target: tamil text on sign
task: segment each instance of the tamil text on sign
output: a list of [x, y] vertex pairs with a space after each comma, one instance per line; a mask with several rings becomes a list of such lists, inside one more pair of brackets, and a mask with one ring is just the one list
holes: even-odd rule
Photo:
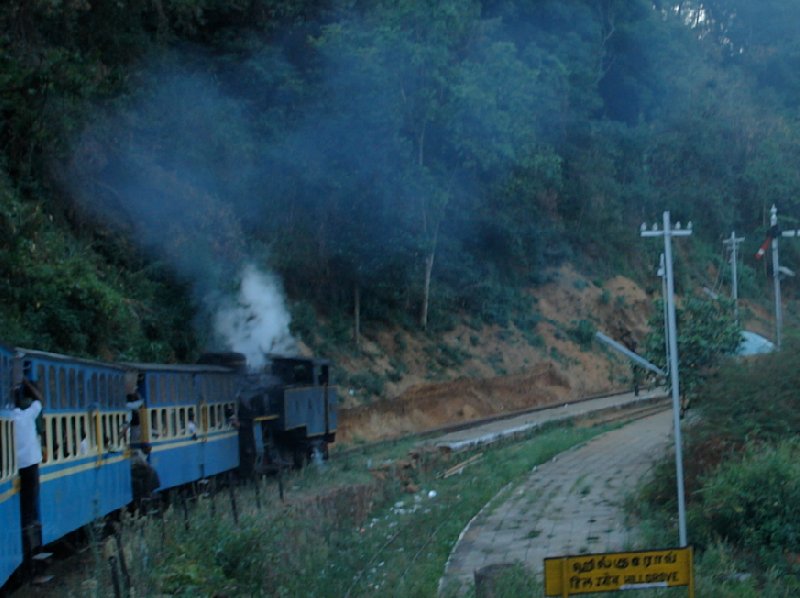
[[589, 554], [549, 558], [545, 559], [545, 596], [567, 596], [586, 593], [646, 588], [688, 586], [689, 596], [693, 596], [692, 555], [692, 547], [672, 549], [598, 554]]

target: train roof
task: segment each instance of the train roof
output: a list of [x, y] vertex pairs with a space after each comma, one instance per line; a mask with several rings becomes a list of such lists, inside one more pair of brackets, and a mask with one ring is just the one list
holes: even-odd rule
[[125, 371], [129, 369], [125, 364], [114, 363], [71, 356], [55, 353], [17, 347], [12, 350], [18, 355], [24, 357], [28, 356], [45, 360], [61, 362], [94, 367], [102, 367]]
[[225, 374], [235, 373], [232, 368], [217, 365], [197, 364], [169, 364], [147, 363], [136, 363], [126, 362], [124, 365], [128, 368], [140, 371], [166, 373], [186, 373], [190, 374], [207, 373], [215, 373]]
[[267, 361], [272, 361], [279, 360], [283, 361], [310, 362], [320, 365], [328, 365], [331, 363], [329, 359], [317, 357], [311, 357], [300, 355], [269, 354], [268, 354], [266, 354]]

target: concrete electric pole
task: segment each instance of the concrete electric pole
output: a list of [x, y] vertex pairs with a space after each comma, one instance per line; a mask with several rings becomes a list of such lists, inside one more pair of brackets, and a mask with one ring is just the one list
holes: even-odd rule
[[[774, 235], [771, 242], [772, 254], [773, 278], [773, 283], [775, 307], [776, 343], [776, 348], [780, 351], [782, 342], [782, 313], [781, 298], [780, 279], [779, 262], [778, 235]], [[773, 204], [770, 211], [770, 222], [771, 230], [774, 230], [777, 225], [777, 207]]]
[[682, 444], [680, 424], [680, 404], [678, 358], [676, 317], [674, 301], [674, 283], [672, 253], [672, 237], [689, 236], [692, 232], [691, 222], [686, 229], [681, 229], [681, 224], [677, 222], [673, 230], [670, 220], [670, 215], [667, 210], [663, 215], [663, 227], [660, 231], [656, 223], [649, 231], [644, 223], [641, 227], [641, 237], [664, 237], [664, 246], [665, 266], [667, 285], [667, 303], [668, 323], [666, 333], [669, 339], [669, 351], [670, 365], [669, 370], [672, 395], [675, 451], [679, 526], [679, 538], [681, 547], [687, 547], [686, 515], [682, 458]]
[[663, 314], [665, 337], [665, 365], [667, 372], [669, 372], [670, 366], [670, 352], [668, 322], [667, 279], [666, 281], [666, 276], [665, 257], [663, 252], [660, 255], [659, 267], [656, 274], [662, 279], [662, 292]]
[[736, 237], [733, 231], [730, 238], [723, 241], [723, 245], [730, 246], [731, 252], [732, 278], [732, 296], [734, 303], [734, 314], [737, 327], [739, 324], [738, 295], [737, 262], [737, 250], [739, 243], [743, 242], [746, 238], [742, 237]]

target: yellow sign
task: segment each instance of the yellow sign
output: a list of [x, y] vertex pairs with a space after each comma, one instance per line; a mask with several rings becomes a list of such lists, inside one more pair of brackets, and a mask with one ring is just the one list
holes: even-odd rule
[[692, 547], [661, 550], [596, 554], [589, 554], [549, 558], [545, 559], [545, 596], [567, 596], [589, 593], [651, 588], [688, 586], [690, 598], [694, 597], [694, 583], [692, 569]]

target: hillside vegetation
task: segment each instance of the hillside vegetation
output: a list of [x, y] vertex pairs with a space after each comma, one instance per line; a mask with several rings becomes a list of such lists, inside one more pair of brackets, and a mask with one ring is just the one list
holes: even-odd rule
[[[523, 347], [537, 347], [555, 363], [568, 362], [557, 342], [566, 339], [578, 348], [598, 325], [617, 321], [542, 312], [538, 293], [566, 261], [589, 275], [580, 283], [602, 291], [613, 277], [623, 273], [649, 291], [659, 287], [652, 273], [662, 247], [638, 236], [639, 225], [670, 209], [674, 221], [694, 222], [694, 235], [677, 243], [680, 293], [720, 282], [726, 258], [720, 242], [734, 231], [745, 236], [739, 274], [741, 296], [758, 301], [765, 295], [767, 267], [751, 259], [768, 228], [769, 206], [777, 204], [783, 226], [793, 226], [800, 213], [799, 142], [800, 50], [795, 37], [800, 7], [778, 0], [653, 1], [635, 0], [442, 1], [128, 0], [110, 3], [81, 0], [16, 0], [0, 5], [0, 321], [7, 343], [106, 359], [189, 361], [206, 348], [286, 351], [307, 348], [345, 365], [342, 381], [358, 401], [403, 391], [412, 366], [401, 345], [428, 356], [427, 381], [455, 377], [472, 362], [467, 345], [482, 346], [488, 335], [507, 334]], [[533, 362], [505, 358], [516, 346], [498, 345], [499, 358], [475, 351], [494, 376], [519, 373]], [[796, 263], [797, 247], [782, 243], [782, 260]], [[643, 321], [622, 299], [619, 312]]]

